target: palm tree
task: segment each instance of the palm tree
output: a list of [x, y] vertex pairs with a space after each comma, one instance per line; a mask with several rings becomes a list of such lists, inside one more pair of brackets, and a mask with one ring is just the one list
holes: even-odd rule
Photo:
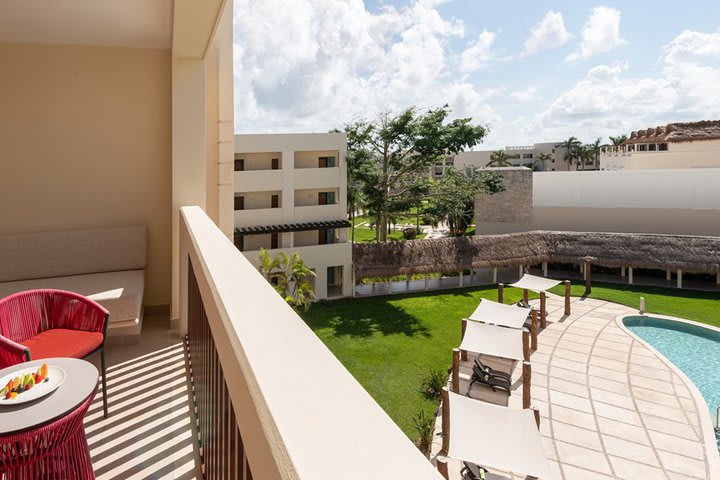
[[587, 147], [592, 153], [592, 158], [594, 169], [599, 170], [599, 157], [602, 147], [601, 143], [601, 139], [599, 136], [592, 144], [588, 144]]
[[533, 171], [540, 171], [540, 165], [542, 165], [544, 171], [546, 168], [547, 162], [552, 160], [553, 158], [551, 154], [546, 152], [541, 152], [535, 156], [535, 160], [533, 162], [532, 167]]
[[584, 170], [586, 165], [590, 162], [592, 162], [594, 158], [594, 153], [591, 145], [580, 145], [576, 150], [575, 154], [578, 161], [581, 166], [582, 164], [582, 170]]
[[572, 162], [572, 161], [578, 157], [577, 152], [582, 143], [574, 136], [572, 136], [560, 144], [556, 145], [556, 147], [565, 148], [565, 155], [564, 159], [568, 164], [568, 170]]
[[269, 282], [274, 283], [273, 287], [285, 300], [289, 304], [296, 309], [306, 308], [315, 297], [312, 281], [316, 273], [308, 267], [298, 253], [289, 256], [284, 252], [280, 252], [275, 258], [271, 258], [269, 252], [265, 249], [261, 249], [259, 258], [260, 262], [259, 270]]
[[497, 150], [493, 151], [490, 157], [490, 161], [486, 166], [494, 166], [501, 167], [512, 166], [512, 164], [509, 160], [509, 156], [505, 150]]
[[619, 146], [623, 143], [628, 139], [627, 135], [623, 134], [624, 135], [614, 136], [616, 137], [610, 136], [609, 138], [613, 145], [614, 146]]

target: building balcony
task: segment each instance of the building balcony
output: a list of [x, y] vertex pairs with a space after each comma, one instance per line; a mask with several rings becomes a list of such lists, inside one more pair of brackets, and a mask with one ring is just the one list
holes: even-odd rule
[[[348, 242], [330, 244], [301, 246], [290, 248], [280, 248], [289, 253], [297, 252], [308, 265], [323, 264], [339, 264], [347, 263], [351, 257], [352, 251], [352, 244]], [[242, 252], [251, 263], [255, 265], [259, 264], [258, 259], [260, 252], [259, 250], [249, 251]]]
[[339, 188], [341, 183], [341, 172], [339, 167], [331, 167], [327, 168], [308, 168], [296, 169], [294, 172], [294, 185], [296, 189], [312, 189], [335, 188]]
[[238, 171], [234, 172], [234, 187], [236, 192], [244, 192], [281, 191], [283, 188], [283, 170], [246, 170], [244, 171]]
[[346, 217], [346, 213], [341, 205], [339, 204], [321, 205], [299, 206], [295, 207], [295, 222], [310, 221], [327, 221], [347, 218]]
[[234, 226], [256, 226], [280, 224], [283, 224], [283, 213], [282, 208], [261, 208], [257, 209], [234, 210]]

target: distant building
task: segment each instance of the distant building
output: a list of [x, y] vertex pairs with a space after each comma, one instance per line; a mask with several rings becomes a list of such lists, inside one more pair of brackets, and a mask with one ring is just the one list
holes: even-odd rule
[[234, 183], [235, 187], [234, 206], [235, 244], [251, 262], [257, 265], [260, 248], [268, 249], [273, 256], [281, 251], [291, 254], [298, 251], [307, 265], [315, 271], [315, 292], [318, 299], [351, 295], [352, 246], [348, 241], [348, 229], [350, 225], [346, 218], [347, 185], [346, 152], [346, 137], [344, 133], [324, 133], [320, 134], [267, 134], [235, 135]]
[[600, 170], [639, 169], [678, 169], [720, 167], [720, 120], [684, 123], [673, 123], [644, 130], [633, 131], [628, 139], [619, 146], [610, 146], [603, 149], [600, 156]]
[[[559, 171], [576, 170], [575, 164], [569, 165], [565, 158], [566, 149], [558, 146], [561, 142], [538, 143], [527, 146], [509, 146], [504, 149], [509, 156], [508, 161], [515, 167], [523, 167], [534, 168], [540, 171]], [[461, 152], [453, 157], [447, 157], [430, 168], [430, 177], [439, 178], [443, 176], [449, 168], [463, 169], [470, 168], [474, 169], [486, 167], [492, 160], [493, 150], [473, 151]], [[551, 155], [552, 159], [548, 161], [537, 163], [537, 156], [543, 152]]]

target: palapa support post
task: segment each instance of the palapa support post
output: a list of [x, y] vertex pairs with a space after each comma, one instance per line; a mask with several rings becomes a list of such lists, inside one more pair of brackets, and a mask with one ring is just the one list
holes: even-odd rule
[[564, 315], [570, 315], [571, 313], [570, 298], [571, 287], [571, 283], [569, 280], [565, 280], [565, 294], [564, 299], [565, 303], [564, 308]]
[[524, 328], [523, 331], [522, 335], [523, 349], [523, 356], [524, 360], [529, 361], [530, 359], [530, 334], [528, 330]]
[[449, 476], [447, 460], [444, 458], [440, 459], [438, 456], [437, 461], [437, 469], [440, 474], [447, 480], [449, 480]]
[[540, 327], [544, 329], [547, 325], [547, 317], [546, 302], [547, 298], [546, 293], [547, 292], [543, 291], [540, 294]]
[[677, 272], [677, 288], [682, 289], [683, 284], [683, 280], [682, 275], [683, 277], [682, 269], [678, 269]]
[[528, 305], [529, 303], [529, 294], [528, 289], [523, 289], [523, 300], [525, 305]]
[[[467, 326], [467, 319], [462, 319], [461, 324], [461, 344], [464, 337]], [[461, 350], [461, 359], [464, 361], [468, 360], [467, 359], [467, 351], [465, 350]]]
[[621, 276], [623, 279], [626, 275], [626, 268], [625, 266], [621, 266]]
[[518, 271], [519, 275], [518, 279], [522, 278], [522, 277], [524, 273], [524, 267], [523, 265], [519, 265], [519, 267]]
[[447, 387], [443, 387], [442, 392], [442, 418], [441, 422], [442, 434], [442, 447], [441, 452], [446, 456], [449, 450], [450, 436], [450, 421], [449, 417], [450, 413], [449, 404], [449, 391]]
[[670, 269], [666, 269], [666, 280], [669, 281], [672, 279], [672, 274]]
[[546, 277], [548, 276], [548, 263], [546, 262], [542, 262], [542, 264], [543, 276]]
[[531, 405], [531, 365], [529, 362], [525, 361], [522, 366], [522, 376], [523, 388], [522, 393], [523, 409], [528, 409]]
[[498, 283], [498, 303], [503, 303], [504, 299], [504, 283]]
[[537, 408], [533, 408], [533, 412], [538, 430], [540, 429], [540, 412]]
[[584, 266], [585, 264], [584, 270], [585, 268], [585, 293], [586, 295], [590, 295], [592, 290], [591, 285], [591, 262], [589, 261], [585, 261]]
[[628, 268], [628, 284], [632, 285], [633, 283], [633, 268], [634, 267], [630, 266]]
[[[493, 284], [497, 283], [498, 273], [498, 268], [496, 267], [495, 266], [492, 270], [492, 282]], [[720, 284], [720, 281], [719, 282]]]
[[452, 374], [452, 389], [454, 393], [459, 394], [460, 392], [459, 385], [460, 357], [460, 350], [457, 348], [453, 349]]
[[462, 272], [459, 272], [459, 287], [463, 287], [464, 281], [464, 272], [460, 271]]
[[531, 314], [530, 328], [531, 338], [531, 347], [533, 351], [537, 350], [538, 346], [538, 338], [537, 311], [534, 309], [532, 309]]
[[425, 273], [424, 280], [424, 288], [426, 292], [428, 289], [428, 275], [429, 274]]

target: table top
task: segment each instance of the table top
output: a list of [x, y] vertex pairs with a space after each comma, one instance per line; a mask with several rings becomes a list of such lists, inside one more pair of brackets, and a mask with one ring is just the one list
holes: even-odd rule
[[63, 368], [66, 373], [65, 381], [53, 392], [34, 401], [16, 405], [0, 405], [0, 436], [29, 429], [39, 426], [61, 417], [78, 407], [93, 391], [97, 384], [99, 376], [98, 371], [94, 365], [84, 360], [69, 358], [48, 358], [19, 364], [0, 370], [0, 377], [13, 371], [33, 367], [37, 367], [45, 363]]

